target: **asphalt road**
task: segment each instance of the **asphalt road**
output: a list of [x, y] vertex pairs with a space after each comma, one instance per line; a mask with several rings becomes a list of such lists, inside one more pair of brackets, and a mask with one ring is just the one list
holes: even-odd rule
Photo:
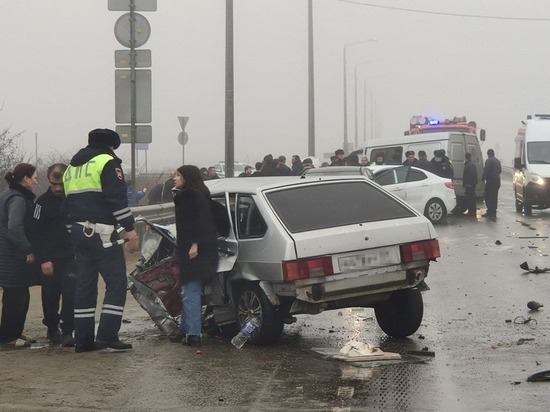
[[[388, 339], [377, 326], [372, 309], [359, 308], [328, 312], [318, 315], [301, 315], [295, 324], [286, 326], [282, 341], [273, 347], [245, 346], [238, 351], [225, 339], [211, 335], [205, 339], [200, 352], [162, 338], [146, 314], [129, 295], [121, 336], [134, 344], [134, 350], [122, 353], [96, 352], [76, 354], [71, 350], [46, 346], [45, 331], [41, 324], [38, 289], [34, 288], [27, 332], [39, 338], [35, 348], [17, 351], [0, 351], [0, 411], [40, 410], [179, 411], [183, 410], [280, 411], [541, 411], [550, 404], [550, 382], [526, 382], [529, 374], [550, 369], [550, 348], [548, 344], [550, 273], [528, 274], [518, 266], [526, 260], [531, 267], [550, 265], [548, 254], [550, 211], [535, 211], [530, 218], [515, 214], [511, 185], [505, 178], [501, 190], [497, 222], [480, 217], [476, 219], [451, 216], [446, 224], [437, 226], [442, 255], [431, 267], [427, 282], [431, 289], [423, 293], [425, 308], [424, 321], [418, 332], [408, 339]], [[353, 363], [334, 360], [330, 357], [351, 339], [371, 343], [386, 351], [403, 354], [402, 360], [384, 363]], [[537, 312], [530, 312], [526, 305], [532, 299], [546, 305]], [[435, 356], [411, 357], [407, 351], [431, 351]], [[538, 322], [514, 323], [522, 317], [534, 319]]]

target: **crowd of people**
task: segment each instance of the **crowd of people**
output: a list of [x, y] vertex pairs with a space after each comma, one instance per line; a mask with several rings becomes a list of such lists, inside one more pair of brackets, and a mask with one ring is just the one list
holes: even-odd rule
[[[126, 268], [123, 245], [132, 251], [136, 250], [138, 237], [129, 203], [131, 184], [125, 182], [120, 160], [114, 152], [121, 144], [119, 135], [110, 129], [95, 129], [89, 133], [87, 146], [78, 151], [68, 165], [57, 163], [50, 166], [46, 172], [50, 188], [36, 200], [37, 175], [35, 166], [22, 162], [4, 176], [9, 185], [0, 195], [0, 287], [2, 291], [2, 310], [0, 322], [0, 347], [7, 348], [29, 347], [35, 340], [23, 334], [30, 300], [29, 286], [41, 285], [43, 317], [47, 338], [54, 344], [75, 348], [75, 352], [86, 352], [100, 349], [129, 350], [133, 345], [118, 339], [127, 291]], [[183, 312], [177, 341], [193, 346], [201, 345], [201, 292], [204, 282], [215, 275], [218, 258], [216, 238], [220, 230], [219, 219], [204, 181], [219, 178], [215, 167], [201, 168], [185, 165], [177, 169], [173, 177], [150, 191], [149, 200], [157, 203], [174, 201], [178, 257], [182, 275], [183, 290], [182, 297]], [[289, 167], [284, 156], [274, 157], [269, 154], [253, 168], [247, 167], [238, 177], [269, 176], [298, 176], [314, 166], [312, 159], [293, 155]], [[490, 148], [482, 177], [486, 185], [486, 217], [496, 218], [501, 167]], [[424, 151], [419, 151], [417, 160], [414, 151], [406, 151], [404, 164], [422, 168], [444, 177], [453, 177], [452, 165], [444, 150], [436, 150], [430, 162]], [[477, 173], [470, 154], [466, 152], [463, 182], [466, 192], [464, 211], [475, 215], [475, 187], [477, 183]], [[368, 159], [352, 154], [347, 157], [342, 149], [337, 149], [330, 163], [324, 162], [320, 167], [369, 165]], [[105, 282], [105, 292], [97, 332], [95, 322], [99, 274]], [[372, 164], [385, 165], [384, 153], [379, 152]], [[401, 164], [399, 152], [386, 164]], [[124, 229], [126, 238], [121, 240], [117, 227]]]

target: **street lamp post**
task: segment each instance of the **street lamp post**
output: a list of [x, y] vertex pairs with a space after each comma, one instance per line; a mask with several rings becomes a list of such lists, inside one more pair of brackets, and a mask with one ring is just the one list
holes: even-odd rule
[[343, 148], [347, 153], [349, 144], [348, 143], [348, 119], [347, 96], [347, 48], [356, 45], [365, 44], [363, 43], [374, 42], [378, 40], [375, 38], [371, 38], [371, 39], [344, 44], [343, 51], [343, 78], [344, 108], [343, 106], [344, 114], [344, 133]]

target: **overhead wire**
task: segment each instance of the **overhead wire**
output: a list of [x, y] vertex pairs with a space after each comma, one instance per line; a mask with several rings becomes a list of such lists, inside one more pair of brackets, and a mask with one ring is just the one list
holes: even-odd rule
[[370, 7], [415, 13], [449, 16], [455, 17], [476, 18], [481, 19], [504, 20], [527, 21], [550, 21], [550, 18], [541, 18], [519, 17], [494, 16], [484, 15], [479, 15], [458, 13], [442, 12], [435, 11], [414, 9], [399, 7], [382, 5], [362, 2], [357, 0], [337, 0], [341, 2]]

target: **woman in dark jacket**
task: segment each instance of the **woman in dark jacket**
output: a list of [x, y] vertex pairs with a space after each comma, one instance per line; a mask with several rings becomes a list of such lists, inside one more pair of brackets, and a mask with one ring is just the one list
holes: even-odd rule
[[0, 345], [7, 347], [21, 347], [30, 346], [22, 334], [30, 301], [29, 286], [33, 285], [33, 270], [34, 256], [28, 236], [28, 229], [32, 215], [34, 198], [33, 191], [37, 184], [36, 169], [33, 165], [22, 163], [16, 166], [13, 171], [6, 174], [5, 178], [10, 186], [0, 194], [0, 286], [3, 290], [2, 299], [2, 311], [0, 323]]
[[213, 277], [216, 273], [218, 261], [217, 238], [215, 221], [211, 209], [210, 192], [204, 183], [200, 171], [196, 166], [184, 165], [177, 169], [174, 179], [175, 187], [179, 192], [174, 196], [178, 255], [180, 262], [180, 273], [183, 286], [182, 297], [183, 308], [180, 329], [183, 343], [198, 347], [201, 343], [201, 298], [203, 282]]

